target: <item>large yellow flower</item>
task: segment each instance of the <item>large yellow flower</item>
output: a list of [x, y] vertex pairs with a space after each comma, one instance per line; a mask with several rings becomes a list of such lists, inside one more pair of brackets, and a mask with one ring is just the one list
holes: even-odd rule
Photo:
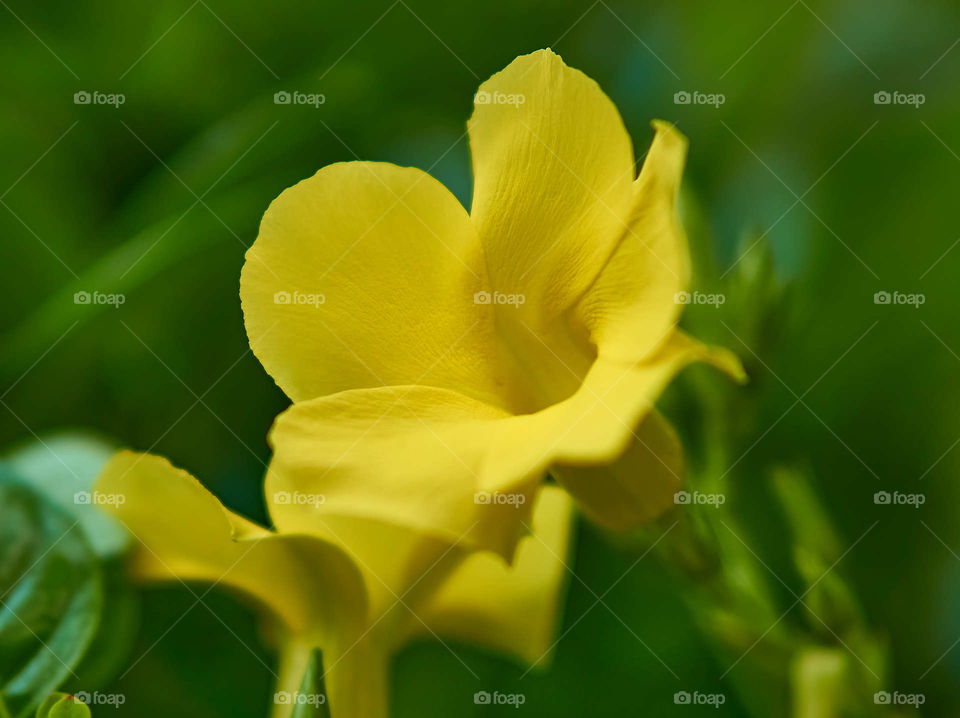
[[[445, 637], [472, 642], [510, 655], [527, 664], [541, 664], [552, 648], [565, 582], [572, 503], [559, 488], [542, 492], [534, 512], [531, 534], [520, 545], [512, 567], [491, 553], [469, 553], [461, 548], [371, 520], [339, 521], [329, 516], [318, 531], [297, 534], [286, 521], [317, 497], [267, 497], [276, 531], [269, 531], [230, 511], [191, 476], [160, 457], [124, 451], [114, 456], [97, 479], [96, 491], [125, 498], [105, 505], [136, 537], [131, 559], [133, 574], [143, 580], [197, 582], [230, 587], [253, 599], [266, 613], [281, 656], [277, 693], [293, 694], [299, 689], [312, 649], [322, 648], [327, 692], [333, 716], [385, 718], [387, 711], [390, 656], [409, 640], [419, 637]], [[294, 703], [275, 702], [274, 718], [288, 716]]]
[[326, 503], [289, 519], [299, 531], [335, 515], [371, 518], [415, 529], [448, 541], [460, 538], [510, 557], [523, 530], [525, 511], [496, 501], [524, 501], [527, 513], [544, 473], [549, 470], [589, 517], [607, 527], [623, 529], [655, 516], [670, 503], [681, 473], [681, 452], [675, 435], [652, 405], [676, 372], [692, 361], [708, 360], [737, 375], [742, 371], [732, 355], [701, 345], [679, 331], [677, 293], [686, 290], [688, 256], [675, 208], [687, 141], [667, 123], [655, 122], [656, 135], [637, 178], [631, 140], [615, 107], [593, 81], [547, 50], [520, 57], [481, 86], [468, 127], [475, 185], [470, 213], [438, 181], [420, 170], [373, 162], [334, 163], [284, 192], [269, 206], [243, 269], [240, 290], [250, 347], [294, 404], [277, 420], [270, 437], [275, 452], [267, 490], [324, 493]]

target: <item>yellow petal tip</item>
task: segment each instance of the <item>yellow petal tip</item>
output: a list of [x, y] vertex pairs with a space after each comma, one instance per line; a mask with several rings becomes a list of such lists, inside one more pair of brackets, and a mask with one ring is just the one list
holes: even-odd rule
[[726, 348], [718, 347], [709, 347], [704, 360], [724, 372], [739, 384], [744, 385], [749, 381], [749, 377], [745, 370], [739, 357], [734, 353]]

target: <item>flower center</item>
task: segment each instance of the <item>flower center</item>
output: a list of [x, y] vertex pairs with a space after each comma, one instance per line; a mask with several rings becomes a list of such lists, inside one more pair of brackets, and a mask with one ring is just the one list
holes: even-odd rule
[[507, 384], [504, 408], [516, 414], [535, 413], [572, 396], [581, 386], [585, 377], [596, 358], [595, 348], [583, 338], [579, 337], [566, 323], [557, 321], [547, 325], [534, 313], [521, 310], [494, 308], [496, 332], [500, 348], [500, 360], [507, 372]]

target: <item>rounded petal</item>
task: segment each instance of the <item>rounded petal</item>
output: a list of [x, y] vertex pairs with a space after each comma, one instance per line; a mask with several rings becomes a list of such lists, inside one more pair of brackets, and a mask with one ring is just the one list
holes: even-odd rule
[[439, 182], [420, 170], [382, 163], [352, 162], [331, 165], [279, 195], [264, 215], [257, 240], [247, 253], [239, 287], [250, 347], [278, 384], [295, 402], [353, 388], [420, 383], [442, 387], [469, 386], [476, 395], [496, 403], [497, 381], [489, 375], [497, 365], [491, 305], [475, 302], [474, 295], [486, 288], [483, 254], [476, 233], [464, 208]]
[[547, 322], [572, 305], [595, 279], [626, 230], [631, 208], [634, 165], [631, 141], [615, 106], [592, 79], [568, 66], [549, 49], [520, 57], [482, 84], [476, 96], [474, 113], [468, 124], [475, 185], [471, 213], [485, 250], [492, 289], [507, 294], [523, 294], [526, 300], [520, 311]]
[[634, 437], [623, 454], [611, 464], [578, 466], [570, 465], [553, 465], [551, 472], [561, 485], [576, 499], [581, 510], [594, 522], [610, 530], [626, 530], [656, 518], [674, 504], [674, 493], [681, 489], [684, 466], [682, 446], [673, 428], [657, 411], [650, 411], [634, 432]]
[[[442, 637], [456, 638], [512, 655], [529, 665], [542, 665], [553, 649], [569, 569], [567, 565], [571, 544], [572, 502], [562, 489], [548, 485], [541, 492], [534, 511], [531, 534], [520, 542], [513, 566], [508, 565], [498, 556], [482, 552], [471, 554], [436, 590], [419, 615], [430, 630]], [[424, 627], [418, 622], [413, 626], [419, 633]]]
[[[266, 483], [273, 519], [282, 530], [312, 531], [329, 515], [364, 517], [406, 528], [470, 548], [487, 548], [511, 560], [539, 482], [550, 464], [581, 466], [613, 464], [635, 440], [634, 431], [674, 374], [692, 361], [731, 362], [726, 354], [706, 348], [676, 332], [649, 362], [632, 365], [605, 360], [597, 360], [579, 391], [566, 400], [534, 414], [512, 415], [455, 392], [428, 387], [399, 387], [351, 391], [294, 405], [278, 418], [269, 437], [275, 452]], [[588, 496], [590, 515], [621, 514], [625, 506], [600, 503]], [[650, 508], [632, 499], [627, 505], [644, 517]], [[616, 491], [610, 491], [610, 502], [617, 502]]]
[[366, 597], [361, 576], [345, 553], [334, 545], [311, 536], [274, 534], [231, 512], [188, 473], [172, 466], [165, 458], [122, 450], [107, 463], [97, 481], [96, 491], [108, 499], [103, 505], [130, 530], [135, 539], [131, 562], [134, 574], [149, 581], [199, 581], [231, 587], [254, 599], [280, 620], [291, 633], [310, 635], [330, 645], [340, 645], [339, 636], [354, 635], [366, 620]]
[[266, 489], [272, 520], [281, 531], [318, 531], [330, 515], [373, 520], [432, 536], [448, 544], [461, 543], [468, 548], [485, 547], [509, 556], [522, 532], [519, 522], [504, 519], [529, 516], [533, 485], [515, 489], [529, 494], [523, 506], [478, 502], [477, 493], [485, 490], [481, 478], [484, 462], [502, 446], [503, 453], [516, 459], [507, 470], [513, 485], [540, 478], [537, 465], [527, 472], [512, 445], [516, 438], [510, 436], [510, 414], [453, 391], [423, 386], [355, 390], [295, 404], [278, 417], [269, 437], [275, 452], [267, 474]]
[[683, 305], [680, 295], [687, 288], [689, 276], [689, 259], [684, 233], [676, 215], [675, 205], [686, 155], [687, 141], [672, 125], [659, 121], [654, 123], [656, 135], [648, 152], [641, 172], [633, 187], [634, 201], [629, 228], [615, 253], [577, 305], [576, 317], [585, 328], [601, 356], [622, 361], [640, 361], [659, 343], [677, 321]]

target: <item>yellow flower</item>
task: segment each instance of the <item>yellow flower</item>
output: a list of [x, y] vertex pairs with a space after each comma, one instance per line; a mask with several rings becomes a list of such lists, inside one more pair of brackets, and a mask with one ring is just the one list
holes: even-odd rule
[[524, 528], [513, 502], [525, 499], [526, 512], [548, 469], [593, 521], [620, 530], [654, 517], [670, 504], [682, 471], [682, 454], [675, 434], [652, 405], [677, 371], [694, 361], [709, 361], [740, 377], [742, 370], [733, 355], [703, 346], [676, 329], [680, 308], [675, 296], [687, 288], [688, 255], [675, 209], [687, 142], [673, 127], [660, 121], [638, 178], [629, 135], [614, 105], [592, 80], [547, 50], [520, 57], [481, 86], [468, 127], [475, 189], [469, 214], [441, 183], [418, 169], [373, 162], [334, 163], [282, 193], [268, 208], [242, 271], [240, 291], [250, 347], [294, 404], [276, 422], [270, 437], [275, 452], [267, 490], [323, 493], [328, 500], [314, 512], [296, 512], [289, 523], [304, 532], [326, 515], [371, 517], [451, 541], [459, 538], [510, 557]]
[[[381, 718], [387, 715], [388, 660], [405, 642], [418, 637], [445, 637], [473, 642], [512, 656], [530, 665], [541, 664], [551, 651], [565, 583], [572, 503], [559, 488], [543, 491], [533, 514], [532, 535], [522, 541], [512, 567], [491, 553], [468, 553], [455, 544], [440, 542], [379, 522], [327, 516], [319, 531], [299, 533], [287, 530], [284, 519], [321, 497], [267, 497], [277, 531], [269, 531], [228, 510], [192, 476], [157, 456], [124, 451], [115, 455], [98, 478], [96, 491], [124, 498], [104, 507], [125, 524], [136, 539], [131, 558], [132, 573], [142, 580], [196, 582], [229, 587], [254, 600], [267, 616], [281, 655], [277, 692], [297, 692], [313, 648], [323, 650], [326, 688], [333, 715]], [[289, 715], [292, 704], [277, 702], [273, 714], [275, 718]], [[207, 589], [195, 591], [201, 599]]]

